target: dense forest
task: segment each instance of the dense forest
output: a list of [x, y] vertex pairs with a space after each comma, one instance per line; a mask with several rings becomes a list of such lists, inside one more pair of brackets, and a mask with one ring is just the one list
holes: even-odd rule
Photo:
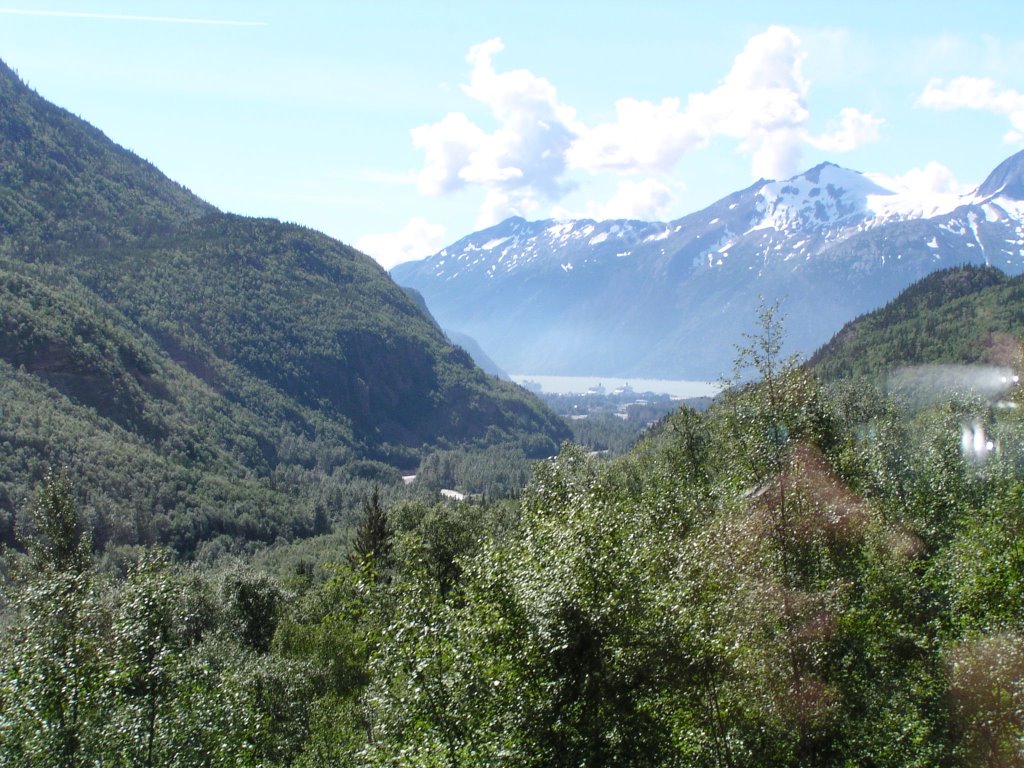
[[348, 246], [300, 226], [221, 213], [87, 123], [39, 97], [0, 61], [0, 543], [17, 544], [17, 514], [48, 472], [66, 468], [75, 481], [72, 492], [96, 547], [112, 552], [160, 544], [184, 556], [212, 562], [223, 554], [247, 555], [270, 544], [348, 529], [374, 484], [391, 487], [435, 454], [482, 450], [520, 458], [515, 479], [482, 477], [477, 469], [463, 469], [475, 491], [508, 495], [530, 460], [552, 455], [571, 432], [541, 401], [514, 385], [486, 375], [374, 261]]
[[760, 333], [738, 354], [735, 384], [704, 413], [684, 408], [659, 423], [627, 456], [600, 462], [568, 443], [557, 458], [538, 463], [520, 500], [465, 504], [365, 499], [352, 544], [286, 565], [236, 561], [205, 570], [154, 547], [101, 568], [72, 500], [71, 477], [51, 476], [31, 505], [21, 535], [25, 554], [12, 554], [0, 677], [0, 749], [10, 765], [743, 766], [1018, 766], [1024, 747], [1024, 442], [1018, 392], [997, 403], [966, 395], [911, 408], [866, 382], [822, 384], [806, 367], [779, 357], [781, 326], [769, 310]]

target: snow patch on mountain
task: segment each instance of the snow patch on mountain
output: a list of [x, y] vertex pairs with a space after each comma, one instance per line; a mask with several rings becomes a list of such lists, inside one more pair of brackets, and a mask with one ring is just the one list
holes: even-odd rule
[[666, 228], [660, 232], [653, 234], [649, 235], [643, 239], [644, 243], [654, 242], [667, 239], [670, 236], [671, 232], [670, 228]]
[[927, 219], [951, 213], [961, 206], [980, 203], [975, 192], [964, 195], [953, 192], [914, 188], [879, 174], [863, 174], [826, 163], [790, 180], [766, 182], [757, 192], [756, 216], [747, 232], [770, 229], [782, 232], [833, 230], [840, 237], [893, 222], [914, 219]]
[[768, 182], [757, 192], [758, 202], [755, 210], [761, 219], [753, 221], [749, 231], [769, 228], [786, 232], [797, 229], [808, 230], [820, 229], [837, 224], [855, 225], [870, 215], [869, 198], [893, 194], [861, 174], [826, 163], [790, 180]]
[[482, 249], [487, 251], [492, 250], [503, 244], [512, 238], [507, 236], [501, 238], [497, 238], [490, 240], [481, 247]]
[[1003, 163], [977, 190], [966, 191], [939, 178], [887, 178], [824, 164], [785, 181], [760, 181], [673, 222], [511, 219], [465, 237], [426, 260], [399, 265], [391, 272], [399, 282], [418, 288], [445, 326], [471, 331], [507, 367], [582, 369], [597, 364], [639, 368], [720, 371], [759, 297], [784, 298], [793, 321], [794, 345], [807, 353], [851, 317], [889, 299], [906, 284], [933, 269], [957, 263], [991, 263], [1012, 272], [1024, 272], [1024, 152]]

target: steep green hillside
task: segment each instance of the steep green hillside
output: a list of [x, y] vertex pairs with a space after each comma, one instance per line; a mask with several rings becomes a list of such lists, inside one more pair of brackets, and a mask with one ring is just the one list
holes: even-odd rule
[[[10, 515], [49, 466], [67, 465], [93, 480], [82, 489], [101, 537], [117, 542], [168, 541], [186, 551], [216, 536], [269, 540], [308, 532], [325, 484], [341, 482], [357, 461], [383, 461], [370, 475], [414, 467], [431, 448], [513, 443], [532, 456], [550, 455], [569, 432], [536, 398], [479, 370], [371, 259], [343, 244], [302, 227], [220, 213], [89, 125], [40, 98], [0, 63], [0, 363], [5, 397], [0, 410], [0, 509]], [[0, 536], [11, 539], [9, 519]]]
[[27, 251], [57, 253], [66, 248], [100, 248], [137, 241], [158, 232], [171, 232], [183, 222], [216, 213], [215, 209], [160, 173], [158, 169], [110, 141], [101, 131], [41, 98], [21, 82], [6, 65], [0, 62], [0, 232], [9, 246], [22, 245], [25, 256]]
[[991, 267], [964, 266], [934, 273], [912, 285], [886, 306], [850, 322], [827, 344], [817, 351], [808, 364], [824, 379], [831, 380], [852, 376], [881, 376], [901, 366], [947, 363], [954, 364], [987, 363], [1006, 366], [1017, 364], [1020, 355], [1019, 340], [1024, 337], [1024, 277], [1010, 277]]

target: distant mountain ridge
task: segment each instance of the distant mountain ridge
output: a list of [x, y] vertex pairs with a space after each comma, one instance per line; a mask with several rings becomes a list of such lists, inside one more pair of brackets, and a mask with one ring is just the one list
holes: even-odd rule
[[1004, 161], [972, 194], [919, 196], [885, 187], [879, 179], [825, 163], [787, 181], [760, 181], [695, 213], [670, 222], [610, 221], [526, 221], [517, 217], [468, 236], [422, 261], [399, 265], [391, 271], [397, 282], [420, 290], [441, 326], [474, 336], [499, 365], [515, 373], [645, 376], [668, 378], [715, 378], [728, 371], [734, 348], [752, 328], [758, 303], [780, 301], [787, 323], [789, 350], [809, 354], [852, 318], [883, 304], [912, 282], [937, 269], [966, 263], [991, 265], [1013, 274], [1024, 271], [1024, 152]]

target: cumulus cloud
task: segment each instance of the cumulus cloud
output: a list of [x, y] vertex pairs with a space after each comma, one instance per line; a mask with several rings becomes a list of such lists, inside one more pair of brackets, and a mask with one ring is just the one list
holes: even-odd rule
[[492, 188], [488, 189], [478, 215], [476, 225], [478, 229], [489, 227], [501, 221], [510, 216], [520, 216], [528, 219], [537, 217], [541, 212], [542, 204], [531, 188], [527, 187], [522, 189]]
[[529, 206], [543, 200], [557, 200], [572, 187], [564, 178], [566, 152], [577, 132], [574, 110], [558, 102], [555, 88], [549, 81], [526, 70], [495, 71], [492, 57], [504, 48], [499, 38], [471, 47], [467, 59], [471, 66], [470, 82], [462, 87], [468, 96], [489, 108], [497, 126], [491, 133], [483, 130], [462, 113], [451, 113], [437, 123], [416, 128], [411, 132], [414, 145], [425, 151], [426, 160], [419, 178], [420, 189], [427, 194], [444, 194], [468, 185], [483, 187], [489, 192], [490, 207], [496, 208], [501, 200]]
[[973, 190], [974, 186], [960, 183], [949, 168], [933, 160], [922, 168], [915, 168], [899, 176], [890, 176], [882, 174], [865, 174], [873, 181], [897, 194], [901, 206], [906, 206], [909, 202], [922, 216], [932, 216], [951, 210], [961, 203], [962, 197]]
[[994, 81], [988, 78], [961, 76], [951, 80], [945, 86], [939, 78], [929, 81], [917, 102], [921, 106], [939, 110], [970, 109], [987, 111], [1007, 117], [1011, 124], [1011, 130], [1004, 135], [1004, 140], [1008, 143], [1020, 143], [1024, 137], [1024, 94], [1012, 89], [999, 89]]
[[669, 171], [685, 152], [706, 145], [710, 137], [710, 131], [682, 111], [679, 98], [667, 98], [656, 104], [625, 97], [616, 102], [616, 122], [598, 125], [586, 131], [571, 145], [567, 154], [567, 161], [574, 167], [593, 172], [608, 170], [629, 172], [638, 170]]
[[900, 176], [889, 178], [890, 183], [894, 185], [897, 190], [902, 189], [925, 193], [933, 193], [963, 195], [972, 190], [972, 185], [961, 184], [950, 169], [946, 166], [933, 160], [923, 168], [915, 168]]
[[456, 191], [465, 185], [465, 179], [461, 174], [462, 170], [470, 165], [473, 154], [483, 142], [485, 133], [462, 113], [450, 113], [438, 123], [417, 127], [411, 132], [414, 145], [426, 152], [424, 167], [419, 176], [418, 183], [421, 193], [434, 196]]
[[669, 97], [658, 104], [625, 98], [616, 103], [616, 121], [585, 130], [570, 150], [569, 159], [575, 167], [594, 172], [605, 170], [629, 171], [646, 170], [671, 171], [681, 156], [692, 149], [703, 147], [717, 134], [740, 140], [739, 150], [752, 156], [754, 173], [780, 179], [795, 174], [810, 114], [806, 104], [807, 83], [801, 71], [805, 56], [798, 37], [788, 28], [774, 26], [750, 39], [719, 87], [707, 93], [689, 94], [685, 107], [679, 99]]
[[963, 76], [952, 79], [945, 87], [940, 79], [931, 79], [917, 101], [922, 106], [943, 110], [962, 108], [985, 109], [996, 111], [1005, 111], [1009, 108], [1021, 106], [1020, 101], [1021, 96], [1012, 90], [998, 91], [995, 83], [992, 79]]
[[843, 108], [840, 113], [839, 127], [830, 132], [808, 138], [809, 143], [821, 150], [831, 152], [846, 152], [851, 151], [864, 144], [876, 141], [879, 136], [879, 128], [885, 120], [861, 112], [854, 108]]
[[364, 236], [355, 242], [354, 247], [369, 255], [386, 269], [390, 269], [396, 265], [407, 261], [424, 258], [438, 251], [444, 245], [445, 226], [431, 223], [421, 216], [412, 218], [399, 232]]
[[720, 87], [706, 94], [691, 94], [687, 109], [714, 132], [742, 140], [751, 151], [756, 151], [761, 140], [778, 131], [787, 132], [802, 128], [811, 117], [806, 102], [808, 84], [801, 73], [805, 54], [798, 37], [786, 27], [773, 26], [764, 32], [751, 38], [742, 52], [736, 56], [733, 66]]
[[[545, 204], [555, 203], [573, 188], [571, 172], [670, 175], [684, 154], [708, 145], [716, 136], [734, 139], [740, 152], [750, 156], [753, 175], [786, 179], [799, 171], [803, 147], [810, 145], [832, 152], [846, 152], [877, 138], [880, 119], [852, 108], [842, 109], [836, 128], [815, 137], [809, 132], [808, 84], [802, 69], [806, 53], [797, 35], [787, 27], [773, 26], [749, 40], [718, 87], [707, 92], [664, 98], [659, 103], [624, 97], [615, 103], [615, 120], [589, 127], [579, 120], [573, 108], [559, 101], [555, 87], [547, 80], [523, 69], [500, 72], [494, 68], [493, 58], [504, 48], [499, 38], [471, 47], [467, 59], [472, 71], [463, 92], [488, 109], [497, 127], [485, 131], [463, 113], [451, 113], [436, 123], [412, 130], [413, 143], [426, 153], [419, 179], [421, 191], [439, 196], [471, 185], [486, 191], [480, 223], [485, 225], [511, 214], [525, 215]], [[661, 204], [640, 202], [643, 190], [652, 195], [655, 188], [650, 179], [622, 188], [621, 208], [638, 210]]]
[[590, 217], [596, 219], [621, 219], [656, 220], [665, 218], [673, 199], [673, 194], [669, 186], [654, 178], [649, 178], [639, 181], [624, 181], [620, 183], [617, 192], [604, 205], [592, 205], [588, 211]]

